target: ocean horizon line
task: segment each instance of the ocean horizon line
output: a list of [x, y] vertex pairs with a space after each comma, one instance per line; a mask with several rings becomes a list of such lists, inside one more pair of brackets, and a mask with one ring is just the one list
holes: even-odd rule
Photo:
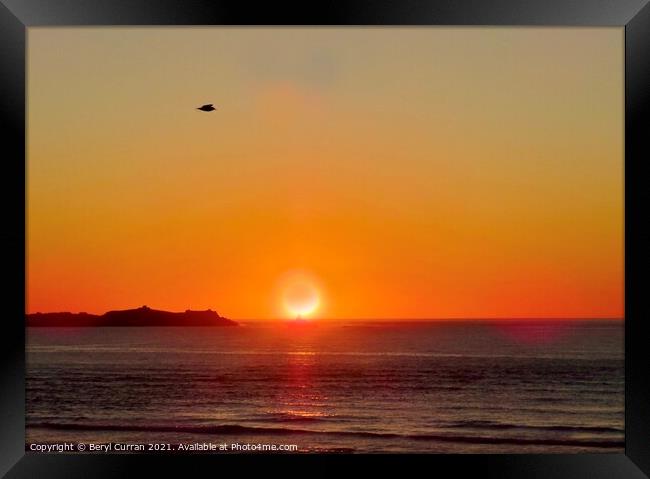
[[604, 322], [623, 322], [626, 318], [618, 317], [453, 317], [431, 318], [410, 318], [406, 317], [402, 318], [397, 317], [393, 318], [302, 318], [298, 319], [292, 318], [267, 318], [269, 319], [231, 317], [232, 320], [240, 322], [263, 323], [292, 323], [311, 324], [331, 322], [385, 322], [389, 323], [402, 322], [476, 322], [569, 322], [599, 321]]

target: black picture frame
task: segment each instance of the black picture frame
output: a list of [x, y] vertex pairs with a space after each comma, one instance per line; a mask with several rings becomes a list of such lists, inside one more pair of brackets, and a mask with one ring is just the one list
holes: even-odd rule
[[2, 366], [0, 396], [0, 472], [8, 477], [108, 477], [166, 473], [186, 476], [205, 467], [214, 474], [226, 473], [224, 466], [236, 467], [237, 474], [247, 474], [251, 466], [276, 465], [290, 472], [331, 462], [335, 456], [269, 456], [207, 455], [137, 455], [31, 454], [25, 452], [25, 269], [26, 39], [26, 29], [33, 26], [166, 25], [397, 25], [619, 26], [625, 29], [625, 442], [625, 454], [603, 454], [371, 456], [348, 457], [345, 462], [358, 462], [357, 466], [381, 468], [384, 473], [404, 473], [404, 462], [416, 461], [432, 474], [508, 478], [650, 478], [650, 351], [644, 345], [646, 338], [644, 324], [650, 317], [650, 307], [644, 296], [643, 274], [650, 269], [648, 214], [644, 206], [649, 198], [645, 164], [650, 158], [647, 139], [650, 116], [650, 7], [647, 0], [359, 0], [293, 3], [205, 0], [0, 0], [0, 111], [3, 137], [2, 184], [0, 190], [3, 222], [0, 236], [5, 286], [1, 289], [4, 309], [1, 339]]

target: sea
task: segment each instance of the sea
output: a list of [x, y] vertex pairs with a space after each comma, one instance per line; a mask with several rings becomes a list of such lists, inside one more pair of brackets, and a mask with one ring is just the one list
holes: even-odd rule
[[26, 355], [26, 451], [42, 450], [31, 445], [69, 443], [85, 445], [111, 444], [110, 452], [124, 452], [123, 445], [140, 445], [150, 451], [182, 453], [189, 449], [214, 453], [251, 452], [354, 453], [618, 453], [624, 451], [624, 321], [460, 320], [454, 321], [386, 321], [242, 322], [240, 327], [153, 327], [27, 328]]

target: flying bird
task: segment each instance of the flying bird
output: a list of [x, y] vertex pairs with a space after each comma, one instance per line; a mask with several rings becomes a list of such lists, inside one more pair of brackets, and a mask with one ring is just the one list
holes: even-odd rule
[[216, 110], [213, 106], [213, 104], [206, 104], [202, 106], [196, 109], [206, 112], [210, 112]]

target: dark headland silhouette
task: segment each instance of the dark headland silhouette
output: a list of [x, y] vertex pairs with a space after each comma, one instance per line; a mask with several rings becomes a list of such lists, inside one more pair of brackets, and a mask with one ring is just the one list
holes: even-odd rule
[[236, 322], [220, 316], [217, 312], [211, 310], [199, 311], [186, 310], [185, 312], [171, 312], [152, 309], [146, 306], [134, 309], [109, 311], [101, 315], [85, 313], [58, 312], [48, 313], [35, 313], [26, 315], [27, 327], [57, 327], [128, 326], [214, 326], [218, 327], [229, 326], [239, 326]]

